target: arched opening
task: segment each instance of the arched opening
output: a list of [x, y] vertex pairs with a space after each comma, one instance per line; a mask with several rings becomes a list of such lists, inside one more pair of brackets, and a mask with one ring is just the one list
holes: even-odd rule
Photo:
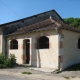
[[49, 47], [49, 38], [48, 38], [45, 36], [41, 36], [37, 41], [37, 49], [48, 49]]
[[18, 49], [18, 41], [15, 39], [14, 39], [10, 41], [10, 49]]
[[24, 48], [25, 46], [24, 51], [26, 53], [23, 53], [27, 56], [26, 57], [25, 63], [29, 64], [30, 58], [30, 40], [29, 39], [25, 39], [23, 42], [24, 44]]
[[78, 40], [78, 49], [80, 49], [80, 37]]

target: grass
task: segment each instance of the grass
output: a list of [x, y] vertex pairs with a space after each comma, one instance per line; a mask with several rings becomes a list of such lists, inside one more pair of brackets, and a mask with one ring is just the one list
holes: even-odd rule
[[56, 70], [56, 72], [57, 74], [63, 72], [59, 70], [61, 69]]
[[30, 68], [32, 66], [25, 66], [25, 68]]
[[28, 74], [29, 75], [33, 73], [29, 72], [22, 72], [22, 74]]
[[69, 80], [70, 78], [66, 76], [64, 76], [64, 78]]
[[76, 78], [76, 76], [71, 76], [72, 78]]
[[[56, 73], [58, 73], [56, 74], [63, 72], [59, 69], [58, 69], [54, 71]], [[51, 73], [52, 73], [52, 72], [51, 71]]]
[[[64, 76], [63, 76], [65, 79], [70, 80], [70, 77]], [[76, 78], [76, 76], [71, 76], [71, 78]]]

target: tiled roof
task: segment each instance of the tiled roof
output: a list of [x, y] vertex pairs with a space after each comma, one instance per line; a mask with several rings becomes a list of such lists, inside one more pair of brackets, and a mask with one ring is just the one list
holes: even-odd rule
[[22, 33], [26, 32], [30, 32], [34, 30], [46, 28], [49, 28], [53, 26], [53, 27], [57, 26], [55, 27], [59, 26], [57, 25], [49, 19], [42, 21], [35, 24], [29, 25], [31, 26], [26, 26], [22, 28], [18, 29], [13, 33], [12, 34]]
[[80, 34], [80, 29], [78, 28], [72, 27], [74, 26], [69, 26], [68, 24], [62, 23], [61, 22], [61, 27], [60, 28], [72, 31], [77, 32], [79, 32]]
[[14, 32], [18, 29], [23, 28], [23, 27], [32, 25], [40, 22], [46, 20], [50, 18], [48, 17], [50, 17], [55, 20], [59, 22], [64, 22], [64, 21], [55, 10], [52, 10], [48, 11], [38, 14], [28, 17], [14, 21], [8, 23], [2, 24], [0, 26], [1, 27], [3, 28], [3, 35], [7, 35], [6, 36], [9, 34], [12, 34]]
[[52, 19], [46, 19], [46, 20], [39, 22], [38, 23], [27, 26], [26, 26], [22, 28], [18, 29], [13, 33], [11, 35], [15, 34], [19, 34], [29, 32], [38, 31], [42, 30], [53, 29], [57, 27], [58, 28], [66, 29], [69, 30], [73, 31], [80, 32], [80, 29], [78, 29], [68, 25], [68, 24], [58, 22]]
[[[56, 13], [58, 18], [59, 18], [58, 22], [59, 21], [65, 22], [64, 21], [60, 16], [55, 10], [48, 10], [50, 11], [43, 12], [32, 16], [21, 19], [14, 21], [2, 24], [0, 24], [0, 27], [3, 27], [5, 25], [9, 25], [14, 23], [21, 22], [23, 23], [25, 20], [32, 19], [35, 17], [36, 18], [38, 18], [39, 15], [41, 17], [42, 14], [42, 17], [46, 17], [45, 18], [50, 16], [51, 15], [54, 19], [55, 17], [54, 13], [55, 15]], [[44, 14], [45, 16], [43, 16]], [[43, 19], [42, 18], [42, 20], [43, 20]], [[57, 19], [56, 18], [56, 20], [57, 20]]]

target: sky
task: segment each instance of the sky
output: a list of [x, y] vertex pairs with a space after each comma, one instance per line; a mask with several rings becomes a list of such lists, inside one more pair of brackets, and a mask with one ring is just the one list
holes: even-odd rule
[[51, 10], [55, 10], [62, 18], [70, 18], [68, 17], [80, 18], [80, 0], [0, 0], [0, 24], [2, 24], [10, 22], [24, 18], [38, 14], [44, 12]]

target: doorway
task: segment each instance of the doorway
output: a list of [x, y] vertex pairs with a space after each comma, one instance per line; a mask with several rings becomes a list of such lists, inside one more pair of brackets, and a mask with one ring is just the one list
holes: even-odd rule
[[26, 49], [25, 47], [26, 53], [26, 64], [29, 64], [30, 58], [30, 41], [31, 40], [27, 39], [25, 41]]

